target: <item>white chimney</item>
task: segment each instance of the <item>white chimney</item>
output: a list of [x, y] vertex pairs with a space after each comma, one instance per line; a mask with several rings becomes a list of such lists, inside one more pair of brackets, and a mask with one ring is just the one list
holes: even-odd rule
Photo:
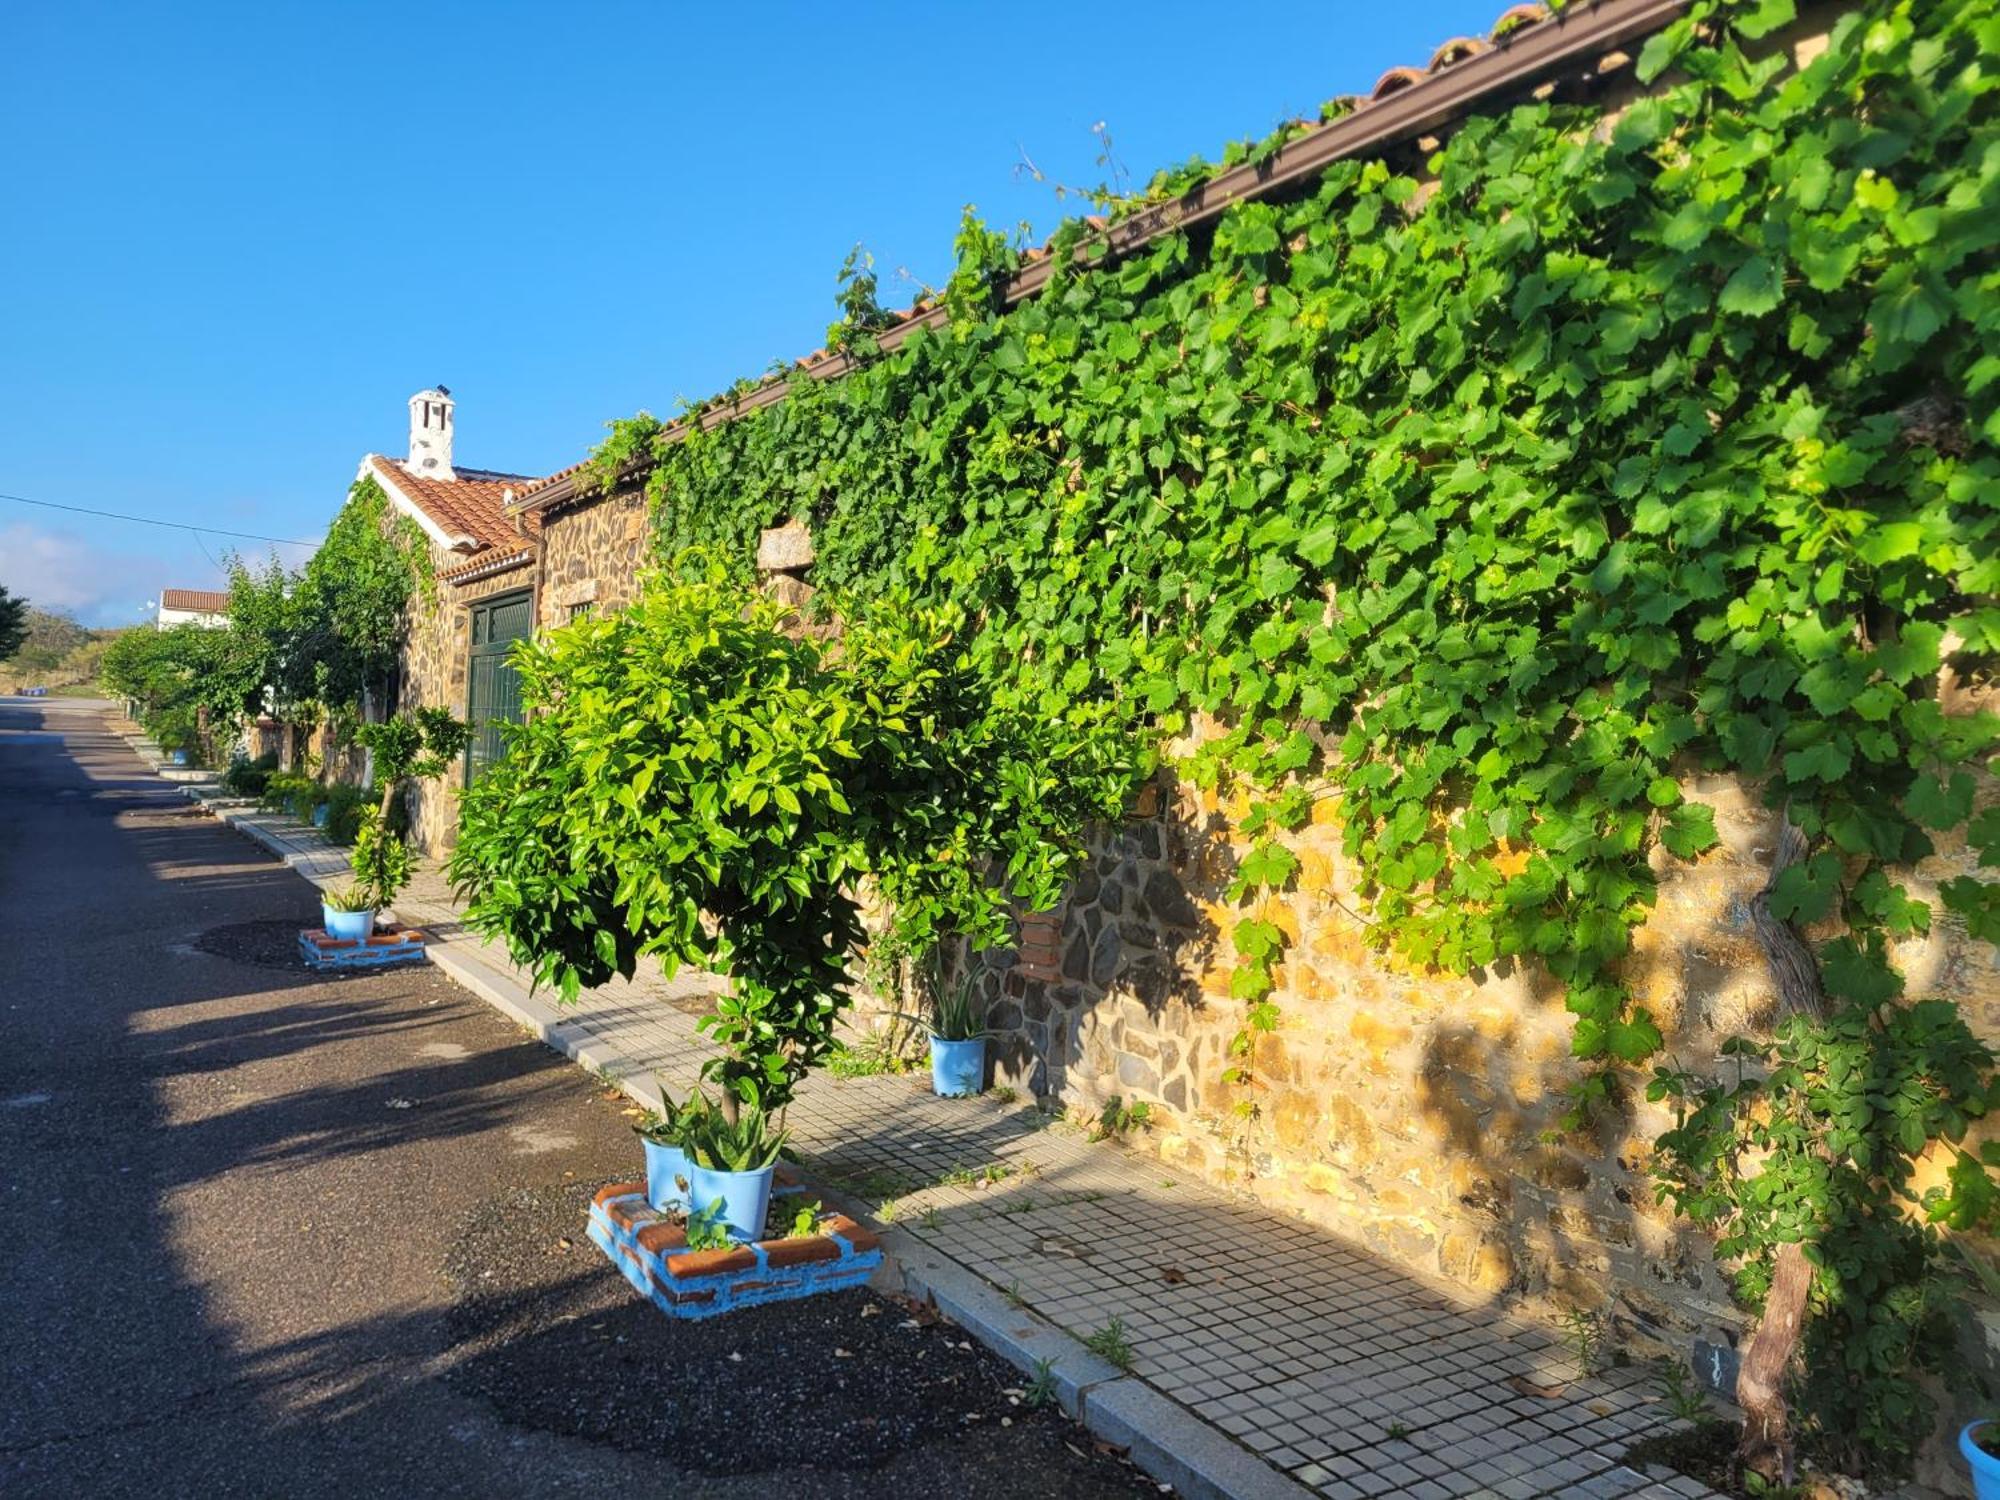
[[456, 478], [452, 465], [454, 403], [447, 388], [439, 386], [418, 392], [409, 399], [410, 419], [410, 438], [408, 467], [421, 477], [451, 480]]

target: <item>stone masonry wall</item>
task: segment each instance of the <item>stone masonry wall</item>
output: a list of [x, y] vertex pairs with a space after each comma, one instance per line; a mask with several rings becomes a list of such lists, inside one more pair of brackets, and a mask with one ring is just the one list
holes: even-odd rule
[[[471, 603], [533, 586], [538, 573], [531, 564], [462, 585], [436, 581], [429, 598], [413, 595], [402, 656], [402, 708], [443, 707], [462, 719], [468, 710]], [[414, 784], [406, 794], [412, 842], [433, 857], [447, 853], [455, 838], [458, 794], [463, 784], [463, 769], [456, 767], [442, 778]], [[433, 567], [440, 573], [465, 559], [433, 548]]]
[[[1726, 1331], [1740, 1323], [1706, 1241], [1655, 1204], [1644, 1168], [1653, 1138], [1671, 1122], [1660, 1109], [1629, 1100], [1589, 1139], [1561, 1135], [1562, 1086], [1573, 1077], [1570, 1019], [1552, 982], [1517, 968], [1470, 979], [1410, 971], [1371, 949], [1330, 804], [1293, 843], [1302, 865], [1294, 890], [1255, 909], [1292, 939], [1277, 993], [1282, 1027], [1256, 1043], [1248, 1088], [1221, 1082], [1245, 1007], [1228, 996], [1235, 910], [1222, 896], [1246, 844], [1214, 795], [1164, 781], [1141, 796], [1140, 816], [1095, 840], [1091, 863], [1054, 912], [1024, 920], [1018, 945], [975, 960], [996, 1037], [995, 1080], [1094, 1114], [1111, 1098], [1149, 1103], [1153, 1122], [1135, 1137], [1178, 1168], [1226, 1183], [1367, 1243], [1391, 1259], [1488, 1293], [1601, 1311], [1627, 1342], [1686, 1353], [1689, 1333]], [[1728, 1035], [1766, 1026], [1773, 995], [1746, 903], [1764, 881], [1775, 817], [1740, 785], [1717, 777], [1691, 783], [1688, 794], [1715, 807], [1722, 844], [1693, 864], [1655, 850], [1659, 903], [1636, 943], [1636, 988], [1682, 1059], [1704, 1058]], [[1898, 956], [1913, 994], [1951, 996], [1989, 1037], [2000, 1037], [2000, 983], [1993, 953], [1942, 912], [1933, 934], [1906, 942]], [[1973, 867], [1962, 843], [1945, 849], [1907, 877], [1914, 894]]]
[[632, 600], [649, 557], [649, 531], [646, 499], [640, 491], [628, 488], [613, 495], [552, 513], [544, 519], [538, 623], [542, 629], [557, 627], [585, 608], [602, 611], [618, 608]]

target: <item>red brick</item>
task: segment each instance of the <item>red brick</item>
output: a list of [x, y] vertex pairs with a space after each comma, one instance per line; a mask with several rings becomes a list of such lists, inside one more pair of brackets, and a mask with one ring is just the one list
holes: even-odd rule
[[825, 1226], [826, 1233], [839, 1235], [849, 1243], [858, 1254], [879, 1248], [880, 1242], [877, 1236], [848, 1217], [841, 1215], [829, 1220]]
[[769, 1242], [764, 1245], [767, 1264], [774, 1269], [840, 1259], [841, 1252], [839, 1246], [823, 1234], [808, 1237]]
[[342, 939], [327, 937], [323, 937], [317, 946], [327, 949], [349, 949], [359, 947], [358, 941], [351, 939]]
[[684, 1227], [663, 1221], [652, 1224], [636, 1233], [636, 1242], [642, 1250], [656, 1255], [684, 1248], [687, 1242]]
[[781, 1283], [767, 1280], [751, 1279], [734, 1283], [730, 1289], [734, 1293], [749, 1293], [779, 1287]]
[[756, 1268], [758, 1261], [754, 1250], [745, 1247], [729, 1250], [692, 1251], [670, 1256], [665, 1263], [669, 1275], [678, 1279], [700, 1278]]
[[594, 1196], [593, 1203], [601, 1207], [609, 1205], [614, 1199], [638, 1195], [643, 1197], [645, 1190], [645, 1183], [623, 1183], [606, 1185], [598, 1190]]
[[657, 1221], [658, 1215], [641, 1197], [636, 1201], [629, 1199], [620, 1200], [607, 1206], [605, 1211], [614, 1224], [629, 1232], [635, 1232]]

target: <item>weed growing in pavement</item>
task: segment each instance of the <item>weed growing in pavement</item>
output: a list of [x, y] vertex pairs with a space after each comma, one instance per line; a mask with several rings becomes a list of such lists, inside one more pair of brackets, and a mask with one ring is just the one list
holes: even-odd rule
[[1036, 1358], [1034, 1362], [1030, 1381], [1025, 1390], [1024, 1399], [1028, 1406], [1039, 1409], [1055, 1404], [1058, 1399], [1058, 1389], [1052, 1361], [1047, 1358]]
[[1084, 1341], [1086, 1347], [1121, 1370], [1130, 1371], [1133, 1359], [1133, 1350], [1121, 1319], [1114, 1316], [1102, 1327], [1089, 1334]]
[[1121, 1096], [1114, 1095], [1107, 1101], [1099, 1115], [1090, 1136], [1092, 1140], [1102, 1140], [1120, 1137], [1131, 1130], [1147, 1128], [1151, 1119], [1151, 1105], [1144, 1100], [1135, 1100], [1128, 1105]]
[[1387, 1436], [1390, 1440], [1399, 1441], [1407, 1441], [1410, 1435], [1410, 1430], [1407, 1425], [1400, 1421], [1389, 1423], [1385, 1430]]
[[1001, 1104], [1011, 1104], [1019, 1098], [1017, 1092], [1014, 1088], [1007, 1086], [996, 1086], [986, 1091], [988, 1097]]
[[897, 1221], [899, 1207], [898, 1200], [892, 1198], [882, 1201], [876, 1211], [876, 1217], [883, 1225], [890, 1225]]
[[1587, 1375], [1595, 1373], [1603, 1340], [1603, 1322], [1599, 1313], [1573, 1308], [1564, 1311], [1559, 1320], [1563, 1330], [1565, 1345], [1573, 1356], [1582, 1374]]
[[1659, 1404], [1678, 1420], [1695, 1421], [1707, 1414], [1708, 1403], [1688, 1367], [1677, 1359], [1665, 1358], [1660, 1361], [1657, 1384]]
[[979, 1169], [955, 1167], [939, 1178], [936, 1185], [967, 1188], [992, 1186], [1014, 1175], [1016, 1169], [1010, 1165], [998, 1162], [992, 1162]]
[[886, 1031], [872, 1031], [855, 1044], [841, 1044], [829, 1053], [825, 1067], [835, 1078], [848, 1079], [885, 1075], [900, 1075], [913, 1071], [916, 1061], [903, 1053], [897, 1038]]
[[1003, 1292], [1010, 1306], [1017, 1309], [1026, 1308], [1027, 1302], [1019, 1287], [1018, 1278], [1014, 1278]]
[[941, 1221], [938, 1209], [934, 1206], [924, 1208], [920, 1221], [924, 1230], [934, 1232], [940, 1227]]

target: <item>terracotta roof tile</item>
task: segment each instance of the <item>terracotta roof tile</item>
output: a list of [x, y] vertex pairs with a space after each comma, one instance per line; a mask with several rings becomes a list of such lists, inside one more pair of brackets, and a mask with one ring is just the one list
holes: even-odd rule
[[[468, 537], [480, 545], [472, 555], [494, 548], [517, 552], [523, 548], [523, 537], [505, 503], [509, 490], [519, 493], [538, 483], [532, 477], [464, 468], [457, 469], [458, 478], [447, 480], [417, 475], [399, 461], [370, 454], [370, 463], [447, 535]], [[529, 537], [539, 534], [539, 518], [532, 514], [523, 518]]]
[[160, 604], [162, 609], [209, 613], [228, 613], [230, 606], [230, 594], [225, 591], [195, 590], [168, 588], [161, 591]]
[[505, 571], [531, 561], [535, 555], [534, 547], [523, 545], [508, 551], [490, 548], [483, 551], [467, 562], [439, 573], [438, 577], [448, 584], [457, 584]]

